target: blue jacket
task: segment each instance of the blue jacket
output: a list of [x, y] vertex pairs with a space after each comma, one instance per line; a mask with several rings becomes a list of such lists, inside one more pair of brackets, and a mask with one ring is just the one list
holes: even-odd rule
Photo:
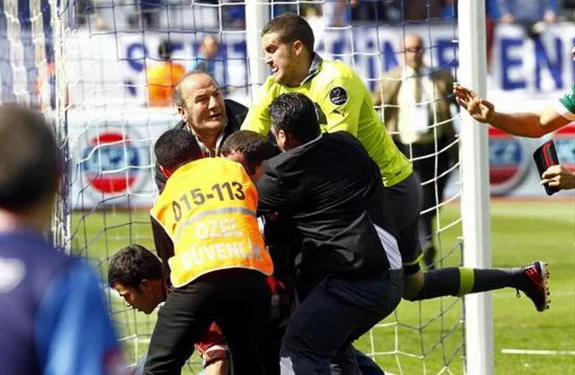
[[37, 235], [21, 231], [16, 233], [0, 233], [0, 333], [0, 362], [1, 366], [0, 373], [8, 375], [33, 374], [57, 374], [84, 375], [117, 374], [122, 371], [122, 358], [96, 276], [88, 265], [53, 248]]

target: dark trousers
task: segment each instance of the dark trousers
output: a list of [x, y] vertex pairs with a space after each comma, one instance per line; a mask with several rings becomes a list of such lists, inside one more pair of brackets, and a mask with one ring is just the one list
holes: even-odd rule
[[264, 374], [264, 354], [267, 328], [269, 320], [271, 294], [265, 276], [259, 272], [245, 269], [228, 269], [210, 273], [200, 277], [184, 287], [176, 288], [169, 294], [165, 304], [160, 310], [151, 341], [144, 371], [145, 374], [180, 374], [182, 366], [193, 352], [193, 346], [214, 320], [220, 327], [226, 338], [231, 355], [232, 373], [236, 375], [250, 374], [257, 375]]
[[403, 286], [401, 278], [391, 278], [381, 275], [361, 280], [348, 280], [332, 277], [323, 278], [311, 291], [302, 304], [298, 306], [290, 320], [283, 339], [280, 352], [281, 360], [281, 375], [301, 374], [305, 375], [320, 374], [330, 374], [330, 362], [341, 354], [350, 359], [349, 363], [341, 363], [339, 373], [344, 375], [360, 373], [354, 356], [347, 355], [351, 348], [351, 343], [391, 313], [401, 300]]
[[391, 187], [386, 188], [389, 199], [390, 209], [398, 231], [398, 246], [401, 254], [405, 275], [412, 275], [416, 273], [420, 270], [419, 261], [422, 251], [419, 239], [419, 219], [422, 203], [422, 193], [419, 179], [417, 173], [414, 172], [403, 181]]
[[[418, 160], [413, 161], [414, 172], [417, 173], [422, 184], [422, 193], [423, 199], [422, 210], [423, 212], [420, 217], [420, 236], [423, 243], [432, 240], [433, 228], [432, 230], [433, 220], [437, 213], [437, 205], [442, 201], [445, 188], [449, 174], [442, 175], [449, 169], [451, 161], [449, 150], [445, 150], [439, 154], [435, 154], [435, 146], [433, 143], [427, 144], [417, 144], [415, 143], [411, 145], [413, 158], [423, 158]], [[445, 147], [446, 142], [439, 142], [438, 151]]]

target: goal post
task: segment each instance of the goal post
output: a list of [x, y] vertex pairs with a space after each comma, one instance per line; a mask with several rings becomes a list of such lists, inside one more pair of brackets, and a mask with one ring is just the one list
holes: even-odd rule
[[[465, 218], [462, 223], [464, 255], [464, 266], [474, 268], [489, 268], [491, 264], [491, 234], [489, 208], [490, 200], [488, 131], [487, 127], [474, 121], [465, 111], [461, 112], [460, 146], [461, 199], [461, 216]], [[461, 84], [474, 90], [484, 97], [486, 93], [487, 61], [486, 54], [485, 17], [485, 0], [460, 1], [458, 11], [459, 49], [459, 70], [458, 79]], [[494, 374], [493, 345], [493, 313], [491, 293], [480, 293], [465, 296], [465, 317], [466, 371], [468, 375]]]

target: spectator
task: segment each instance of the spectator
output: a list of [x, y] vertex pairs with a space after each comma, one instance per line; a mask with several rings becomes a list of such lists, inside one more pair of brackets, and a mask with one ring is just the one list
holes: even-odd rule
[[171, 61], [173, 49], [172, 43], [168, 40], [162, 40], [158, 48], [158, 54], [161, 62], [147, 69], [146, 74], [148, 86], [148, 105], [155, 107], [164, 107], [173, 105], [173, 91], [174, 87], [185, 74], [186, 70], [183, 64], [175, 63]]
[[554, 23], [556, 19], [558, 10], [558, 4], [557, 0], [498, 0], [499, 8], [501, 15], [501, 21], [504, 23], [517, 23], [523, 26], [526, 30], [528, 36], [533, 39], [537, 38], [543, 31], [546, 24]]
[[351, 12], [350, 8], [353, 8], [357, 6], [358, 2], [357, 0], [327, 0], [323, 2], [322, 14], [325, 19], [325, 25], [328, 27], [342, 27], [350, 24], [351, 18]]
[[206, 35], [202, 40], [200, 46], [198, 55], [196, 57], [194, 62], [190, 68], [189, 71], [200, 70], [208, 73], [211, 77], [215, 78], [215, 59], [219, 51], [219, 43], [216, 37], [212, 35]]
[[163, 6], [163, 0], [139, 0], [141, 16], [143, 23], [143, 28], [159, 28], [160, 24], [160, 20], [159, 16], [160, 14], [160, 10]]
[[433, 220], [438, 212], [438, 205], [443, 199], [443, 195], [449, 175], [448, 171], [457, 160], [458, 146], [454, 143], [456, 136], [453, 124], [450, 105], [455, 103], [452, 93], [454, 79], [450, 72], [445, 70], [433, 71], [424, 64], [425, 47], [422, 39], [419, 35], [407, 34], [401, 44], [404, 60], [402, 65], [383, 75], [380, 79], [373, 96], [374, 106], [384, 105], [384, 123], [390, 133], [394, 135], [394, 141], [405, 154], [412, 159], [414, 170], [418, 175], [422, 183], [423, 202], [422, 213], [419, 220], [420, 237], [423, 241], [424, 260], [429, 270], [433, 269], [436, 250], [433, 243]]
[[445, 7], [450, 6], [454, 0], [412, 0], [408, 2], [402, 1], [396, 6], [403, 11], [403, 21], [421, 21], [435, 19], [439, 19], [443, 14]]
[[16, 107], [2, 106], [0, 110], [0, 212], [0, 324], [0, 361], [3, 374], [97, 374], [114, 375], [125, 373], [121, 352], [99, 287], [100, 283], [93, 271], [81, 260], [69, 256], [46, 242], [42, 235], [51, 219], [52, 209], [65, 166], [61, 164], [61, 157], [54, 137], [50, 129], [39, 114]]

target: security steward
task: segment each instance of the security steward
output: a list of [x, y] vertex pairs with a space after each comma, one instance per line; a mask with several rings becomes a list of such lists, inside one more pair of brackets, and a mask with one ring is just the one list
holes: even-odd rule
[[233, 374], [263, 374], [263, 354], [270, 311], [271, 293], [265, 278], [273, 273], [273, 265], [258, 228], [256, 217], [258, 195], [254, 185], [240, 164], [221, 158], [205, 158], [193, 134], [183, 129], [173, 129], [163, 134], [155, 144], [154, 153], [168, 181], [151, 211], [152, 219], [163, 228], [163, 234], [173, 244], [173, 249], [167, 249], [169, 258], [160, 253], [163, 261], [168, 263], [171, 271], [170, 279], [173, 289], [159, 313], [149, 348], [149, 354], [144, 370], [144, 374], [159, 374], [178, 373], [193, 350], [191, 343], [196, 342], [212, 322], [217, 322], [226, 338], [231, 353]]

